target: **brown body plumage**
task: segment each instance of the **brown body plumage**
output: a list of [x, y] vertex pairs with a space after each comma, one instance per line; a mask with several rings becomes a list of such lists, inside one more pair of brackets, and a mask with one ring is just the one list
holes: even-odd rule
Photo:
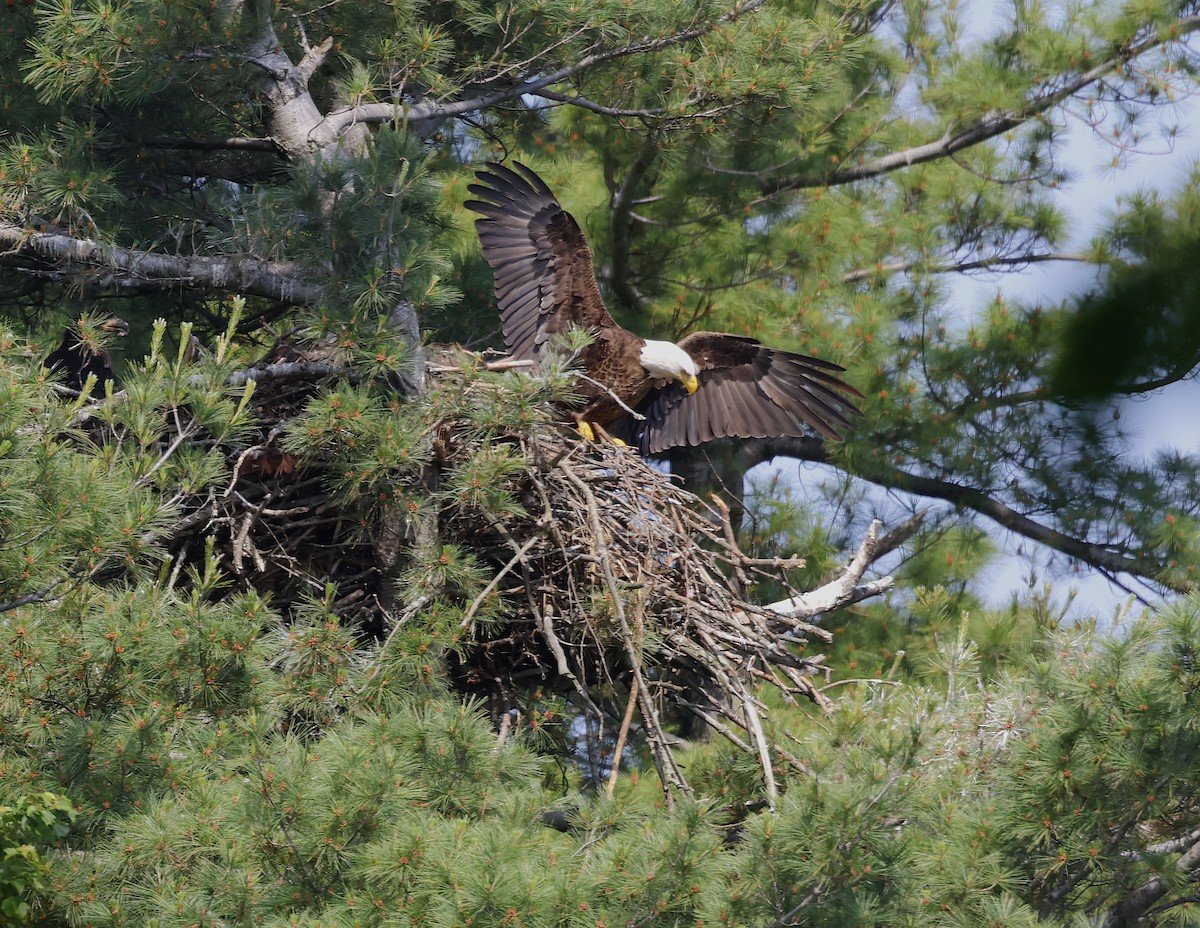
[[[578, 421], [594, 422], [650, 454], [725, 437], [757, 438], [803, 436], [810, 429], [835, 440], [858, 411], [847, 397], [862, 395], [836, 375], [844, 369], [828, 362], [767, 347], [753, 339], [723, 333], [695, 332], [678, 343], [647, 341], [618, 325], [606, 309], [595, 277], [591, 252], [578, 224], [559, 204], [547, 185], [529, 168], [515, 162], [513, 168], [491, 163], [476, 175], [480, 183], [468, 187], [479, 199], [465, 205], [482, 216], [475, 222], [485, 258], [493, 269], [505, 343], [513, 358], [537, 361], [547, 341], [575, 326], [588, 330], [593, 339], [578, 358], [584, 373], [577, 390], [587, 405], [574, 413]], [[644, 418], [629, 416], [630, 408]]]

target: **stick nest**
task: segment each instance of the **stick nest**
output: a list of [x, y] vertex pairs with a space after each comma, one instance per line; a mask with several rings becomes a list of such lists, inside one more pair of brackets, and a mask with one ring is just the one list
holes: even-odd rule
[[[770, 788], [770, 759], [752, 686], [763, 680], [791, 697], [823, 702], [810, 677], [823, 668], [809, 643], [829, 641], [829, 633], [808, 621], [816, 614], [885, 590], [888, 580], [858, 586], [863, 570], [876, 556], [874, 535], [847, 570], [814, 594], [765, 607], [751, 602], [746, 591], [761, 577], [784, 584], [796, 561], [751, 559], [739, 549], [725, 509], [703, 502], [627, 447], [586, 441], [558, 422], [549, 401], [526, 427], [482, 429], [437, 403], [439, 394], [459, 397], [460, 409], [484, 407], [506, 390], [537, 391], [535, 379], [519, 373], [483, 379], [452, 365], [434, 371], [428, 396], [408, 403], [427, 404], [419, 416], [428, 453], [419, 467], [395, 477], [390, 506], [351, 505], [335, 488], [329, 465], [289, 450], [283, 437], [317, 390], [310, 378], [289, 375], [288, 361], [255, 369], [282, 373], [259, 380], [257, 438], [228, 457], [236, 475], [225, 490], [198, 501], [180, 527], [173, 547], [198, 554], [206, 538], [215, 538], [224, 566], [246, 586], [266, 591], [285, 615], [299, 601], [336, 582], [335, 612], [361, 628], [367, 647], [386, 647], [397, 627], [422, 621], [423, 609], [438, 592], [411, 580], [441, 550], [465, 551], [490, 579], [458, 600], [461, 641], [450, 658], [452, 677], [464, 691], [485, 697], [499, 726], [529, 686], [555, 686], [599, 719], [639, 718], [664, 783], [687, 788], [668, 750], [665, 716], [673, 709], [690, 713], [763, 762]], [[479, 454], [502, 454], [509, 462], [501, 488], [516, 505], [489, 508], [467, 493], [454, 494]], [[435, 500], [433, 507], [396, 505], [401, 499]]]

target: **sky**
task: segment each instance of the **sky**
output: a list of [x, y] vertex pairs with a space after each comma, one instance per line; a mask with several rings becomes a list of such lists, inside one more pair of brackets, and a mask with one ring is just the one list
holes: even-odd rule
[[[1072, 180], [1057, 193], [1060, 207], [1068, 214], [1071, 239], [1063, 244], [1063, 251], [1083, 250], [1118, 208], [1120, 199], [1139, 190], [1155, 189], [1167, 193], [1183, 186], [1195, 161], [1200, 161], [1200, 131], [1187, 131], [1190, 125], [1200, 126], [1200, 95], [1180, 101], [1170, 119], [1181, 127], [1172, 144], [1151, 139], [1146, 152], [1129, 155], [1118, 168], [1113, 166], [1114, 149], [1082, 122], [1076, 122], [1057, 160], [1073, 172]], [[975, 587], [989, 605], [1002, 606], [1028, 584], [1032, 568], [1040, 583], [1051, 582], [1056, 601], [1064, 602], [1070, 590], [1076, 593], [1068, 617], [1095, 616], [1104, 623], [1129, 603], [1130, 595], [1091, 569], [1056, 557], [1053, 569], [1047, 569], [1050, 552], [1029, 540], [993, 526], [991, 530], [1000, 551]], [[976, 318], [984, 319], [997, 291], [1024, 304], [1054, 306], [1099, 285], [1098, 271], [1085, 265], [1064, 262], [1044, 264], [982, 276], [964, 277], [955, 284], [951, 299], [962, 310], [964, 326]], [[1167, 447], [1200, 454], [1200, 382], [1193, 380], [1171, 385], [1147, 397], [1126, 401], [1120, 406], [1121, 422], [1130, 440], [1129, 454], [1149, 457]], [[795, 462], [776, 461], [763, 465], [763, 472], [751, 474], [755, 484], [766, 479], [771, 469], [779, 470], [784, 482], [796, 479]], [[800, 485], [821, 480], [820, 468], [800, 466]], [[982, 0], [984, 6], [998, 0]]]
[[[1156, 189], [1166, 193], [1183, 186], [1195, 161], [1200, 160], [1200, 133], [1186, 129], [1200, 121], [1200, 97], [1183, 100], [1174, 115], [1182, 129], [1171, 150], [1161, 141], [1156, 152], [1131, 155], [1121, 168], [1112, 168], [1113, 149], [1082, 123], [1075, 126], [1060, 160], [1075, 170], [1074, 180], [1059, 193], [1059, 206], [1069, 214], [1072, 236], [1064, 250], [1082, 249], [1117, 209], [1120, 198], [1140, 190]], [[1120, 404], [1121, 421], [1131, 440], [1130, 453], [1148, 457], [1167, 446], [1194, 453], [1200, 452], [1200, 382], [1190, 380], [1167, 387], [1149, 396]], [[1067, 263], [1035, 265], [1014, 273], [994, 275], [990, 280], [963, 280], [955, 293], [965, 312], [983, 314], [998, 289], [1010, 299], [1053, 306], [1098, 284], [1097, 271], [1085, 266]], [[1129, 599], [1127, 594], [1096, 573], [1085, 568], [1078, 573], [1038, 571], [1043, 579], [1052, 580], [1060, 592], [1074, 586], [1078, 591], [1071, 614], [1109, 617]], [[1004, 553], [989, 570], [981, 586], [992, 604], [1006, 603], [1015, 588], [1023, 586], [1030, 569], [1028, 559], [1017, 555], [1021, 549], [1027, 554], [1038, 545], [1006, 532], [996, 536]]]

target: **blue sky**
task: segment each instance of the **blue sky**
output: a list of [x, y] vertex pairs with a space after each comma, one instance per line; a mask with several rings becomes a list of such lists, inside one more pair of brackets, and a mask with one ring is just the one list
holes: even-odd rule
[[[1075, 125], [1060, 160], [1074, 171], [1074, 180], [1060, 191], [1060, 206], [1071, 216], [1072, 237], [1063, 250], [1082, 249], [1117, 209], [1120, 198], [1140, 190], [1156, 189], [1166, 193], [1183, 186], [1195, 161], [1200, 159], [1200, 137], [1186, 129], [1200, 118], [1200, 98], [1183, 100], [1172, 115], [1182, 128], [1171, 149], [1162, 141], [1153, 153], [1131, 154], [1119, 168], [1112, 167], [1114, 149], [1082, 123]], [[1200, 453], [1200, 383], [1193, 380], [1169, 386], [1146, 398], [1128, 401], [1120, 406], [1121, 421], [1131, 440], [1129, 453], [1148, 457], [1167, 446], [1194, 453]], [[966, 313], [982, 313], [998, 289], [1009, 298], [1029, 304], [1055, 305], [1098, 284], [1096, 271], [1080, 264], [1038, 264], [1014, 273], [996, 274], [990, 279], [963, 280], [956, 288], [956, 298]], [[1079, 589], [1072, 614], [1108, 616], [1128, 598], [1126, 594], [1087, 568], [1077, 574], [1038, 572], [1064, 594], [1070, 586]], [[1004, 551], [984, 581], [992, 602], [1004, 602], [1029, 573], [1028, 560], [1016, 555], [1021, 547], [1028, 554], [1038, 546], [1011, 535], [999, 538]]]
[[[1170, 147], [1164, 140], [1144, 153], [1128, 155], [1114, 168], [1114, 148], [1082, 122], [1075, 123], [1058, 161], [1073, 172], [1072, 180], [1059, 191], [1059, 206], [1069, 215], [1070, 240], [1062, 244], [1062, 251], [1082, 250], [1118, 209], [1120, 198], [1141, 190], [1155, 189], [1168, 193], [1184, 184], [1195, 161], [1200, 160], [1200, 136], [1185, 127], [1200, 122], [1200, 97], [1184, 100], [1169, 117], [1183, 127]], [[1025, 588], [1032, 568], [1040, 581], [1052, 583], [1056, 599], [1064, 602], [1069, 591], [1076, 590], [1071, 616], [1095, 615], [1108, 621], [1129, 599], [1127, 594], [1087, 567], [1072, 568], [1060, 555], [1051, 571], [1046, 567], [1051, 552], [1031, 541], [993, 526], [993, 533], [1001, 551], [979, 582], [979, 590], [992, 605], [1005, 605], [1015, 591]], [[964, 278], [954, 284], [951, 300], [962, 311], [964, 325], [986, 313], [997, 292], [1028, 305], [1055, 306], [1099, 284], [1098, 271], [1083, 264], [1062, 262]], [[1192, 380], [1167, 387], [1150, 396], [1125, 402], [1120, 408], [1122, 424], [1130, 439], [1128, 454], [1148, 457], [1166, 446], [1200, 454], [1200, 382]], [[780, 460], [751, 475], [754, 483], [765, 480], [770, 470], [778, 470], [785, 485], [798, 479], [795, 462]], [[799, 485], [812, 485], [824, 478], [822, 467], [800, 465]]]

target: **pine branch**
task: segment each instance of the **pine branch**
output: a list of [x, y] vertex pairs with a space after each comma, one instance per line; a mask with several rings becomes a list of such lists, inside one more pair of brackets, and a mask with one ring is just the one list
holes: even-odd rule
[[974, 488], [911, 473], [895, 468], [884, 473], [866, 476], [874, 483], [922, 496], [942, 499], [986, 516], [1007, 529], [1102, 570], [1139, 576], [1179, 592], [1187, 592], [1186, 586], [1163, 579], [1157, 575], [1155, 558], [1148, 552], [1130, 551], [1122, 546], [1096, 544], [1065, 534], [1038, 522], [1018, 512], [1000, 500]]
[[1030, 390], [1016, 391], [999, 396], [988, 398], [972, 395], [946, 410], [947, 414], [956, 418], [963, 418], [984, 410], [991, 412], [1007, 408], [1017, 408], [1029, 403], [1044, 402], [1050, 398], [1047, 390], [1043, 385]]
[[1082, 253], [1060, 252], [1050, 252], [1008, 256], [997, 256], [971, 261], [930, 265], [920, 261], [909, 261], [880, 264], [870, 268], [860, 268], [846, 273], [840, 278], [842, 283], [852, 283], [882, 274], [903, 273], [919, 268], [926, 273], [935, 274], [961, 273], [1003, 267], [1023, 268], [1030, 265], [1051, 262], [1097, 263], [1092, 257]]
[[127, 248], [57, 232], [37, 232], [13, 223], [0, 222], [0, 263], [0, 267], [32, 256], [53, 262], [53, 268], [23, 270], [46, 279], [60, 279], [66, 275], [86, 271], [97, 272], [96, 284], [104, 288], [172, 289], [179, 288], [203, 288], [279, 300], [295, 305], [311, 304], [321, 298], [322, 288], [306, 280], [300, 267], [290, 262], [266, 261], [246, 256], [174, 256]]
[[60, 597], [52, 592], [66, 581], [56, 580], [39, 590], [30, 592], [10, 601], [0, 602], [0, 613], [11, 611], [26, 605], [50, 602]]
[[[1124, 928], [1139, 921], [1168, 891], [1167, 883], [1162, 877], [1157, 875], [1131, 891], [1115, 906], [1110, 910], [1108, 917], [1104, 924], [1105, 928]], [[1192, 834], [1193, 841], [1188, 849], [1176, 862], [1176, 868], [1189, 879], [1195, 879], [1194, 873], [1200, 866], [1200, 841]], [[1170, 907], [1169, 903], [1154, 910], [1160, 911]]]
[[1126, 395], [1138, 395], [1152, 392], [1169, 385], [1191, 378], [1196, 374], [1197, 366], [1200, 359], [1190, 359], [1174, 367], [1160, 377], [1144, 381], [1135, 381], [1116, 385], [1113, 389], [1114, 393]]
[[630, 109], [605, 106], [589, 99], [580, 94], [565, 94], [543, 88], [535, 96], [557, 103], [576, 106], [597, 114], [617, 118], [650, 118], [662, 115], [666, 111], [660, 108], [648, 109]]
[[1064, 83], [1057, 89], [1033, 98], [1026, 106], [1014, 112], [991, 114], [981, 118], [961, 131], [955, 131], [953, 124], [947, 127], [940, 139], [865, 161], [857, 165], [821, 174], [802, 174], [783, 181], [770, 189], [771, 195], [797, 190], [841, 185], [875, 177], [918, 164], [939, 160], [1004, 134], [1038, 117], [1137, 58], [1200, 29], [1200, 16], [1185, 16], [1168, 28], [1158, 31], [1137, 43], [1122, 47], [1102, 63]]
[[332, 47], [331, 38], [308, 51], [299, 66], [290, 59], [279, 40], [271, 19], [272, 5], [264, 0], [247, 0], [244, 9], [243, 22], [247, 37], [246, 60], [259, 70], [260, 81], [268, 108], [268, 121], [274, 141], [293, 159], [314, 151], [328, 151], [337, 146], [347, 126], [337, 129], [329, 126], [308, 88], [309, 80]]
[[[1160, 575], [1162, 565], [1156, 552], [1122, 546], [1097, 544], [1060, 532], [1017, 511], [1002, 501], [979, 490], [936, 478], [922, 476], [895, 468], [890, 470], [852, 471], [853, 475], [882, 487], [901, 490], [918, 496], [943, 500], [986, 516], [1000, 526], [1107, 573], [1132, 575], [1174, 592], [1186, 593], [1193, 589], [1192, 585]], [[815, 439], [788, 439], [784, 438], [747, 442], [747, 451], [757, 463], [781, 456], [819, 463], [830, 463], [823, 440]]]
[[[632, 56], [655, 52], [703, 37], [721, 26], [734, 22], [764, 5], [765, 0], [749, 0], [736, 4], [725, 14], [700, 25], [658, 38], [647, 38], [615, 48], [583, 55], [575, 61], [550, 71], [492, 92], [449, 103], [433, 102], [410, 105], [383, 103], [364, 104], [331, 113], [325, 124], [336, 135], [355, 125], [386, 123], [412, 123], [458, 117], [530, 95], [538, 96], [542, 90], [603, 64]], [[563, 102], [574, 103], [574, 99], [568, 98]]]

